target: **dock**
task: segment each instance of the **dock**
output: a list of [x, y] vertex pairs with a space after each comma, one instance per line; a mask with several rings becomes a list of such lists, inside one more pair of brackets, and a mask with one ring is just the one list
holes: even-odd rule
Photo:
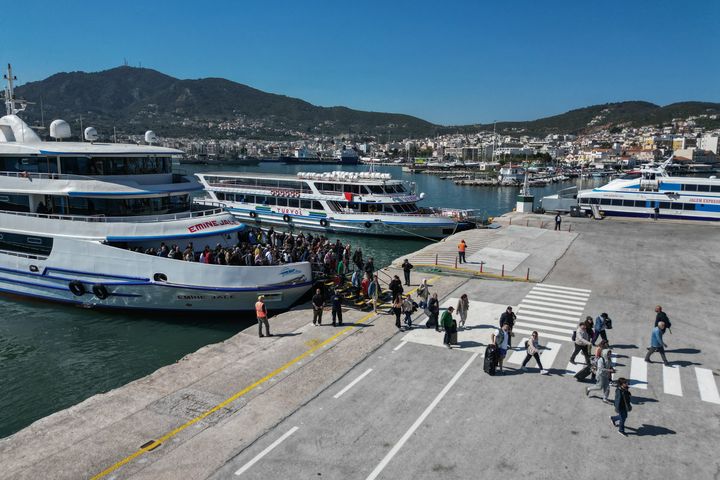
[[[322, 326], [314, 327], [309, 304], [277, 315], [270, 311], [271, 338], [259, 338], [253, 326], [224, 342], [207, 346], [148, 376], [40, 420], [0, 442], [0, 462], [3, 479], [106, 479], [304, 478], [359, 479], [474, 478], [482, 477], [588, 479], [625, 472], [629, 478], [713, 478], [720, 468], [713, 445], [720, 444], [718, 377], [720, 373], [720, 329], [716, 322], [720, 231], [715, 223], [660, 220], [563, 218], [561, 231], [554, 231], [553, 216], [512, 213], [495, 218], [493, 228], [461, 232], [407, 256], [414, 265], [408, 292], [413, 296], [421, 278], [427, 278], [443, 309], [455, 305], [463, 292], [471, 299], [468, 319], [452, 349], [443, 346], [443, 334], [424, 326], [427, 317], [420, 308], [413, 316], [414, 328], [397, 331], [392, 314], [347, 308], [342, 328], [329, 326], [331, 312], [325, 311]], [[572, 377], [578, 366], [568, 363], [573, 347], [571, 336], [579, 320], [608, 312], [615, 327], [608, 331], [619, 376], [630, 379], [634, 407], [627, 420], [629, 438], [620, 437], [607, 420], [613, 409], [596, 398], [586, 398], [582, 385]], [[483, 372], [483, 355], [500, 315], [510, 305], [518, 314], [504, 375], [491, 377]], [[665, 335], [670, 366], [643, 361], [659, 303], [672, 320], [672, 333]], [[543, 365], [550, 375], [540, 375], [534, 360], [522, 371], [524, 339], [539, 331]], [[612, 453], [612, 461], [592, 462], [592, 468], [577, 468], [577, 452], [582, 444], [589, 455], [597, 445]], [[456, 265], [457, 242], [466, 240], [468, 263]], [[403, 276], [398, 266], [406, 256], [396, 259], [382, 274]]]

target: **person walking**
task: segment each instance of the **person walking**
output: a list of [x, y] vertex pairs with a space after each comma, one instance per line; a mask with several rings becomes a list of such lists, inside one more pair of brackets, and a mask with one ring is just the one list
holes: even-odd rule
[[572, 356], [571, 354], [570, 362], [572, 365], [576, 364], [575, 359], [578, 353], [582, 353], [586, 361], [586, 365], [590, 365], [590, 360], [588, 352], [588, 348], [591, 344], [587, 329], [585, 322], [581, 322], [573, 335], [574, 349]]
[[460, 264], [465, 263], [467, 263], [465, 258], [465, 254], [467, 246], [467, 245], [464, 239], [462, 239], [458, 245], [457, 247], [458, 251], [458, 260]]
[[540, 347], [539, 342], [539, 336], [537, 331], [532, 331], [531, 338], [527, 341], [526, 356], [521, 366], [521, 371], [527, 371], [527, 365], [532, 357], [534, 358], [537, 364], [541, 374], [547, 374], [548, 372], [543, 368], [540, 357], [539, 352]]
[[[255, 305], [256, 315], [258, 323], [258, 327], [259, 337], [272, 336], [269, 329], [268, 315], [266, 306], [264, 300], [264, 296], [260, 295]], [[263, 334], [263, 324], [265, 327], [266, 335]]]
[[402, 311], [405, 315], [404, 322], [407, 329], [412, 329], [412, 314], [414, 310], [414, 306], [410, 295], [408, 293], [405, 297], [402, 303]]
[[402, 330], [401, 323], [401, 317], [403, 305], [403, 301], [402, 296], [399, 295], [394, 298], [392, 305], [392, 311], [396, 317], [395, 324], [398, 330]]
[[606, 331], [607, 324], [609, 317], [607, 313], [604, 312], [595, 319], [593, 327], [593, 331], [594, 333], [591, 342], [593, 346], [598, 338], [602, 338], [603, 341], [608, 342]]
[[666, 313], [663, 311], [662, 306], [658, 305], [655, 307], [656, 317], [654, 326], [657, 327], [660, 321], [665, 323], [666, 329], [671, 333], [671, 323]]
[[401, 281], [397, 275], [394, 275], [392, 280], [390, 281], [389, 286], [390, 292], [391, 290], [393, 300], [396, 298], [401, 296], [404, 290]]
[[454, 310], [451, 305], [443, 314], [441, 320], [442, 325], [445, 332], [443, 342], [447, 348], [452, 348], [451, 343], [452, 343], [453, 325], [455, 321], [452, 316]]
[[555, 226], [554, 230], [557, 231], [561, 230], [562, 217], [561, 216], [559, 212], [558, 212], [555, 217]]
[[611, 349], [603, 349], [601, 356], [597, 359], [596, 366], [596, 385], [585, 388], [585, 395], [589, 396], [590, 392], [594, 390], [600, 390], [603, 394], [602, 401], [606, 403], [610, 403], [609, 399], [608, 399], [610, 391], [610, 376], [613, 371], [611, 357]]
[[459, 324], [460, 328], [464, 328], [467, 318], [469, 307], [469, 302], [467, 294], [463, 294], [458, 301], [456, 309], [457, 312], [460, 317], [460, 321]]
[[509, 348], [509, 326], [506, 322], [497, 331], [492, 334], [491, 339], [491, 343], [494, 343], [498, 348], [498, 366], [500, 374], [504, 373], [503, 372], [503, 362]]
[[404, 275], [405, 284], [406, 286], [410, 286], [410, 272], [412, 268], [413, 270], [413, 265], [410, 263], [408, 259], [405, 259], [402, 265], [402, 267]]
[[322, 324], [322, 318], [324, 303], [324, 298], [322, 294], [320, 288], [316, 289], [316, 294], [312, 297], [313, 315], [313, 325], [318, 326]]
[[376, 274], [370, 282], [368, 288], [368, 297], [371, 299], [374, 313], [377, 313], [377, 309], [379, 294], [380, 285], [379, 284], [379, 280]]
[[615, 411], [617, 415], [609, 417], [611, 422], [614, 427], [618, 427], [618, 433], [624, 436], [628, 436], [625, 432], [625, 424], [628, 414], [632, 410], [631, 395], [627, 379], [621, 377], [617, 381], [617, 387], [615, 392], [614, 405]]
[[[428, 299], [430, 295], [429, 290], [429, 286], [427, 283], [427, 279], [423, 278], [420, 285], [417, 290], [417, 294], [420, 300], [419, 307], [424, 310], [427, 310], [428, 304]], [[427, 312], [425, 313], [429, 316]]]
[[332, 326], [336, 326], [337, 325], [342, 326], [343, 322], [342, 315], [342, 306], [343, 298], [341, 293], [336, 289], [331, 299]]
[[666, 345], [664, 342], [663, 337], [665, 330], [665, 323], [661, 320], [653, 330], [651, 336], [650, 346], [645, 357], [645, 362], [652, 363], [650, 359], [651, 355], [656, 352], [659, 352], [665, 366], [670, 366], [665, 354], [665, 350]]
[[433, 293], [428, 303], [429, 319], [427, 323], [428, 328], [434, 327], [436, 331], [440, 332], [440, 326], [438, 321], [439, 313], [439, 303], [437, 293]]
[[508, 340], [508, 348], [512, 348], [511, 343], [511, 338], [513, 335], [512, 331], [514, 324], [516, 320], [516, 315], [513, 311], [512, 306], [507, 306], [506, 311], [501, 314], [499, 324], [501, 328], [504, 324], [508, 324], [508, 333], [509, 331]]

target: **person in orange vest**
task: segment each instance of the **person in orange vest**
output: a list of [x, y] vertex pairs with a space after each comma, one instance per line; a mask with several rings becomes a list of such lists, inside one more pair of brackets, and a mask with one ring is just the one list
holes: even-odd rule
[[[264, 300], [264, 296], [260, 295], [255, 305], [256, 314], [258, 322], [259, 333], [259, 337], [272, 336], [269, 329], [269, 325], [266, 304], [265, 306]], [[265, 325], [266, 335], [263, 335], [263, 330], [262, 328], [263, 324]]]
[[458, 251], [459, 263], [467, 263], [465, 257], [465, 253], [467, 246], [464, 239], [462, 239], [458, 245], [458, 247], [457, 245]]

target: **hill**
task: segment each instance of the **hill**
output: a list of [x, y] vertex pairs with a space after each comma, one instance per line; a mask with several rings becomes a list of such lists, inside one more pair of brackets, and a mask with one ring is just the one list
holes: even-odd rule
[[[409, 115], [358, 111], [343, 107], [319, 107], [299, 99], [264, 92], [242, 84], [219, 78], [209, 78], [194, 80], [180, 80], [151, 69], [125, 66], [95, 73], [75, 72], [55, 74], [41, 81], [27, 83], [15, 89], [18, 96], [39, 103], [42, 98], [46, 118], [63, 118], [72, 123], [82, 116], [85, 124], [108, 130], [115, 126], [127, 133], [139, 133], [151, 127], [166, 136], [185, 135], [221, 136], [235, 137], [242, 135], [262, 138], [286, 136], [289, 131], [323, 134], [361, 133], [406, 136], [421, 136], [429, 133], [436, 127], [431, 123]], [[40, 123], [40, 107], [34, 106], [24, 116], [31, 121]]]

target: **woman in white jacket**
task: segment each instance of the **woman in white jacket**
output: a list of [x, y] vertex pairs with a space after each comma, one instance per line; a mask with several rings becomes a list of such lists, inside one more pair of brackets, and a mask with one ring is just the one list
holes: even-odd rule
[[538, 331], [532, 331], [531, 339], [526, 342], [526, 357], [523, 362], [521, 368], [523, 371], [527, 370], [526, 366], [532, 357], [535, 359], [538, 366], [541, 374], [546, 374], [548, 373], [542, 366], [539, 353], [539, 348], [540, 350]]
[[597, 360], [596, 367], [596, 385], [586, 388], [585, 391], [586, 396], [589, 396], [590, 391], [597, 390], [601, 390], [603, 394], [603, 402], [607, 403], [611, 403], [608, 398], [610, 390], [610, 376], [613, 371], [611, 359], [611, 349], [605, 349]]

